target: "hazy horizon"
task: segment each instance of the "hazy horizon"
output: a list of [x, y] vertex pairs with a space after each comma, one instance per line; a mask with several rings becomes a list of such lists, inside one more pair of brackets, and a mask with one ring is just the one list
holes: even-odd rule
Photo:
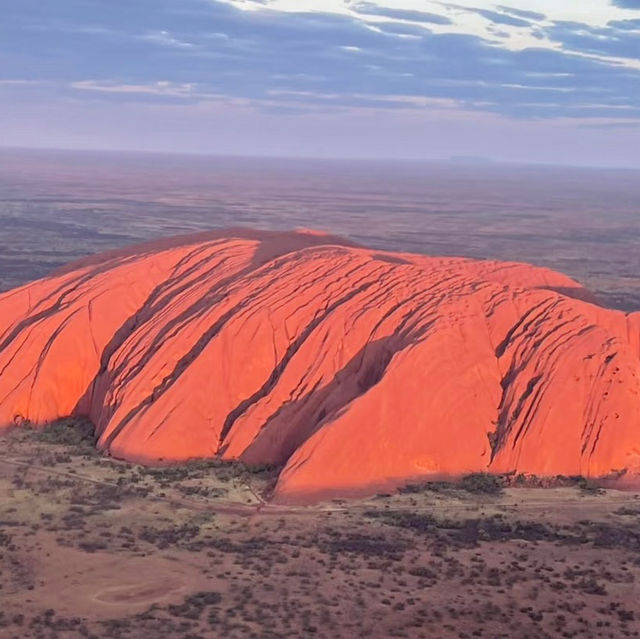
[[436, 157], [391, 157], [379, 156], [291, 155], [228, 153], [217, 153], [210, 151], [143, 150], [131, 148], [111, 148], [24, 146], [0, 145], [0, 152], [65, 153], [77, 153], [115, 155], [162, 156], [172, 157], [223, 159], [227, 158], [234, 159], [278, 160], [335, 162], [339, 163], [352, 162], [427, 164], [447, 164], [467, 166], [525, 167], [580, 169], [611, 171], [616, 170], [640, 172], [640, 162], [636, 165], [615, 165], [580, 163], [564, 163], [506, 160], [489, 156], [459, 155]]

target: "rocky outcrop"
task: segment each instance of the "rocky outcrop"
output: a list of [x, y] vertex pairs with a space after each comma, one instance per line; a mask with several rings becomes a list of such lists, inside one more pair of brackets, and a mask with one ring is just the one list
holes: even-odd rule
[[91, 417], [97, 430], [99, 448], [121, 458], [150, 464], [216, 455], [282, 466], [275, 497], [292, 500], [373, 490], [409, 479], [481, 471], [601, 476], [617, 473], [631, 480], [640, 473], [640, 316], [601, 308], [584, 288], [564, 275], [528, 265], [383, 252], [354, 246], [341, 239], [308, 232], [276, 233], [237, 230], [170, 239], [96, 256], [76, 263], [47, 278], [0, 295], [0, 426], [27, 421], [39, 424], [73, 414]]

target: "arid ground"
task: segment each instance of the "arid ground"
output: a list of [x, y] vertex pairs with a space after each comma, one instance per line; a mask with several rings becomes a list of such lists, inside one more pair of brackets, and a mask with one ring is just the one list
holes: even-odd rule
[[0, 588], [3, 604], [0, 616], [0, 638], [161, 637], [295, 637], [456, 638], [635, 637], [640, 635], [640, 493], [600, 490], [585, 481], [566, 479], [560, 488], [503, 487], [487, 476], [471, 476], [456, 484], [409, 486], [395, 496], [379, 495], [366, 500], [339, 500], [306, 507], [286, 507], [262, 503], [270, 488], [271, 470], [218, 462], [196, 462], [185, 466], [150, 469], [124, 464], [93, 451], [89, 425], [64, 420], [44, 432], [18, 428], [2, 437], [0, 463]]

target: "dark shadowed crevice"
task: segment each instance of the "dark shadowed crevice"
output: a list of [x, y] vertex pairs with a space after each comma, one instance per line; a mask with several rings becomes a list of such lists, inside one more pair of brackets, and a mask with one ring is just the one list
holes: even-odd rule
[[274, 388], [289, 362], [313, 331], [334, 311], [340, 306], [372, 286], [374, 282], [365, 282], [328, 306], [322, 312], [317, 314], [314, 318], [288, 347], [282, 358], [274, 368], [270, 376], [259, 390], [244, 400], [229, 413], [222, 427], [219, 441], [221, 445], [235, 422], [249, 407], [264, 397]]
[[336, 373], [331, 381], [323, 385], [316, 383], [308, 392], [294, 400], [284, 403], [270, 416], [240, 457], [244, 462], [253, 463], [267, 459], [270, 463], [284, 465], [293, 453], [326, 424], [332, 423], [355, 400], [361, 397], [382, 380], [394, 355], [408, 346], [413, 340], [408, 336], [401, 336], [397, 333], [368, 343]]

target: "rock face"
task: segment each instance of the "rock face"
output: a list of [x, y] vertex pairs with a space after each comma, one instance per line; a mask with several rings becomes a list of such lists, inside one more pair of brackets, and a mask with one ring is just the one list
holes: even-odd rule
[[564, 275], [528, 265], [383, 252], [357, 247], [337, 238], [313, 233], [273, 233], [238, 230], [203, 234], [152, 243], [83, 260], [47, 278], [0, 295], [0, 426], [28, 420], [39, 425], [70, 414], [88, 416], [97, 427], [98, 447], [120, 458], [146, 463], [212, 456], [283, 465], [274, 495], [279, 499], [302, 500], [376, 490], [408, 479], [482, 471], [601, 476], [624, 471], [628, 481], [640, 475], [640, 316], [600, 308], [582, 286]]

